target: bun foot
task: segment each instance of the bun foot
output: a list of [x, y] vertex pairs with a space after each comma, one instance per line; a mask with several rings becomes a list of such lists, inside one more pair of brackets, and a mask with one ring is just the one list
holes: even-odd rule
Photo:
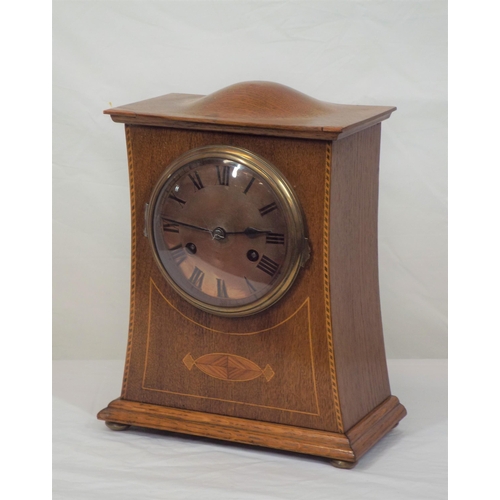
[[105, 421], [106, 426], [110, 429], [114, 431], [122, 431], [126, 430], [130, 428], [130, 425], [113, 422]]
[[342, 460], [338, 460], [334, 459], [330, 461], [330, 464], [337, 468], [342, 469], [350, 469], [354, 468], [357, 462], [350, 462]]

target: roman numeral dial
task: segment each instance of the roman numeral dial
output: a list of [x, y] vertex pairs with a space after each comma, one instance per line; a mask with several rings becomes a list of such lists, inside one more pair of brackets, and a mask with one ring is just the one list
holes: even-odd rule
[[273, 202], [269, 204], [264, 206], [259, 209], [260, 215], [263, 217], [268, 214], [278, 209], [276, 202]]
[[[163, 276], [179, 298], [208, 313], [224, 316], [245, 316], [257, 313], [271, 305], [287, 291], [299, 269], [298, 261], [305, 224], [301, 222], [302, 210], [286, 179], [279, 170], [251, 152], [230, 146], [207, 146], [184, 153], [168, 166], [152, 192], [150, 201], [146, 208], [147, 224], [145, 234], [152, 246], [155, 261], [159, 266]], [[185, 314], [191, 315], [195, 312], [182, 307], [176, 302]], [[197, 319], [202, 322], [206, 320], [201, 316]]]
[[171, 256], [177, 266], [180, 266], [184, 261], [187, 257], [185, 250], [181, 244], [176, 245], [176, 246], [169, 249]]
[[266, 244], [271, 244], [284, 245], [285, 239], [285, 235], [280, 233], [276, 233], [270, 232], [266, 234]]
[[170, 194], [172, 195], [169, 195], [169, 198], [178, 202], [181, 207], [185, 207], [184, 206], [186, 203], [186, 201], [180, 198], [174, 194]]
[[179, 233], [179, 225], [177, 224], [164, 221], [162, 223], [163, 231], [167, 232], [178, 233]]
[[246, 186], [243, 192], [245, 194], [247, 194], [252, 186], [255, 180], [255, 176], [254, 178], [253, 176]]
[[200, 177], [197, 171], [193, 171], [195, 172], [188, 174], [188, 176], [194, 185], [196, 189], [196, 190], [200, 190], [204, 188], [204, 186]]
[[228, 298], [227, 290], [225, 281], [222, 279], [217, 278], [217, 296], [220, 298]]
[[217, 173], [217, 180], [219, 185], [228, 186], [229, 186], [229, 182], [230, 176], [231, 167], [225, 165], [220, 167], [218, 166], [216, 167]]
[[206, 274], [197, 267], [195, 267], [190, 277], [189, 276], [189, 281], [192, 285], [201, 290], [203, 283], [204, 278]]
[[279, 264], [270, 258], [265, 255], [263, 255], [260, 261], [257, 266], [258, 270], [259, 269], [270, 276], [274, 277], [279, 268]]

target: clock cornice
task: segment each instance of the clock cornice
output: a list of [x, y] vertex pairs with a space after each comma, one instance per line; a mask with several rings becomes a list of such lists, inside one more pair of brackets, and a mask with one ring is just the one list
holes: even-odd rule
[[252, 81], [235, 84], [208, 95], [199, 95], [174, 93], [118, 107], [105, 110], [115, 122], [131, 124], [146, 125], [198, 130], [211, 130], [291, 137], [299, 137], [332, 140], [350, 135], [389, 118], [396, 107], [334, 104], [315, 99], [287, 86], [276, 83], [260, 81]]

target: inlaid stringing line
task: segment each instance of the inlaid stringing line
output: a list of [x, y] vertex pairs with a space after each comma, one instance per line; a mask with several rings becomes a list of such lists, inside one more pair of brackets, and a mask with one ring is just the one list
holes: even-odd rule
[[335, 413], [339, 432], [344, 433], [338, 393], [334, 355], [331, 313], [330, 288], [329, 258], [330, 214], [330, 181], [332, 146], [329, 141], [326, 148], [325, 188], [324, 223], [323, 246], [324, 280], [325, 305], [326, 325], [330, 371], [332, 383], [332, 389]]
[[168, 305], [185, 319], [197, 326], [202, 328], [205, 330], [217, 333], [228, 335], [243, 336], [254, 335], [266, 332], [271, 330], [287, 322], [295, 316], [309, 301], [309, 297], [288, 317], [281, 321], [281, 322], [269, 327], [262, 330], [240, 333], [229, 332], [215, 329], [207, 327], [202, 324], [197, 322], [184, 314], [178, 309], [167, 299], [158, 286], [153, 280], [154, 279], [150, 278], [150, 286], [153, 286], [162, 298]]
[[[315, 372], [313, 355], [311, 349], [312, 372], [312, 376], [314, 383], [315, 398], [317, 413], [278, 407], [269, 406], [251, 403], [199, 395], [172, 391], [171, 390], [154, 388], [146, 386], [146, 374], [148, 367], [146, 354], [146, 360], [142, 385], [142, 390], [147, 391], [164, 393], [190, 397], [201, 399], [205, 399], [258, 407], [284, 411], [315, 416], [320, 416], [318, 397], [316, 390], [315, 379]], [[290, 316], [285, 320], [269, 328], [255, 332], [245, 333], [241, 334], [231, 333], [228, 335], [252, 335], [269, 331], [282, 325], [293, 318], [297, 314], [301, 311], [304, 306], [307, 306], [307, 320], [308, 324], [307, 328], [309, 340], [309, 344], [312, 350], [312, 336], [310, 318], [310, 300], [308, 296], [303, 304]], [[217, 333], [229, 333], [208, 328], [201, 324], [195, 322], [183, 314], [171, 304], [158, 287], [151, 277], [150, 280], [150, 304], [152, 295], [151, 293], [153, 289], [161, 296], [168, 306], [178, 313], [185, 319], [209, 331]], [[151, 331], [151, 307], [149, 307], [147, 334], [147, 349], [149, 349], [149, 339]]]
[[126, 124], [125, 126], [127, 149], [127, 153], [129, 169], [130, 195], [132, 228], [131, 235], [131, 272], [130, 309], [129, 328], [125, 367], [122, 388], [122, 397], [125, 397], [130, 367], [130, 360], [132, 348], [132, 341], [135, 319], [135, 303], [136, 275], [136, 218], [135, 193], [133, 159], [132, 151], [130, 127]]

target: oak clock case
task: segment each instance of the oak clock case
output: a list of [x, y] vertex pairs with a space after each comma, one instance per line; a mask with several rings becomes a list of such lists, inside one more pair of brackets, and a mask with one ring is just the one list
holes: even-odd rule
[[276, 168], [250, 151], [226, 146], [201, 147], [188, 152], [169, 165], [155, 187], [151, 200], [147, 207], [148, 234], [155, 259], [166, 280], [183, 298], [199, 308], [215, 315], [239, 317], [255, 314], [269, 307], [286, 293], [309, 255], [302, 212], [299, 202], [292, 188]]
[[340, 105], [319, 101], [285, 86], [269, 82], [243, 82], [208, 95], [171, 94], [104, 111], [116, 122], [125, 124], [132, 208], [132, 259], [130, 324], [122, 391], [97, 417], [116, 430], [137, 426], [202, 436], [325, 457], [336, 467], [350, 468], [407, 414], [390, 389], [383, 339], [378, 279], [377, 234], [378, 181], [381, 122], [390, 117], [394, 107]]

